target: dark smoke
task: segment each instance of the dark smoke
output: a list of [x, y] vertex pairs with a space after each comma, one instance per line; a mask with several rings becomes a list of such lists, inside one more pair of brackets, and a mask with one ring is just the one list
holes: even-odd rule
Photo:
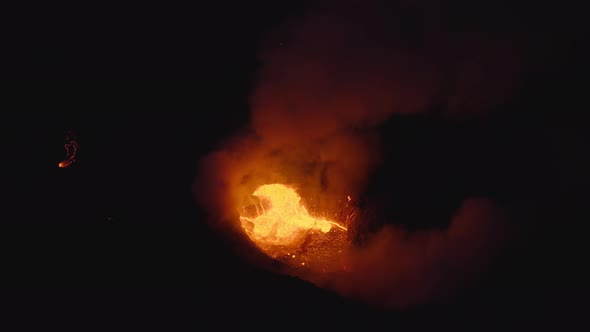
[[483, 269], [496, 252], [498, 242], [507, 236], [501, 232], [506, 232], [505, 217], [499, 208], [487, 199], [467, 199], [454, 217], [451, 226], [445, 231], [434, 230], [411, 233], [404, 229], [387, 226], [374, 236], [366, 247], [351, 249], [347, 256], [349, 268], [345, 275], [326, 278], [312, 276], [308, 278], [321, 286], [333, 289], [352, 298], [360, 299], [371, 304], [395, 308], [405, 308], [427, 302], [446, 298], [462, 287], [469, 286], [476, 273]]
[[[430, 2], [420, 1], [341, 1], [321, 1], [302, 18], [280, 30], [283, 34], [266, 44], [260, 54], [263, 65], [251, 98], [252, 120], [249, 133], [230, 140], [224, 147], [203, 159], [197, 190], [199, 202], [210, 211], [216, 226], [239, 234], [238, 211], [242, 199], [261, 184], [277, 182], [295, 184], [301, 188], [302, 196], [313, 198], [326, 209], [334, 209], [339, 198], [361, 193], [370, 173], [379, 162], [380, 140], [374, 128], [394, 114], [412, 114], [424, 112], [441, 103], [446, 104], [446, 115], [458, 117], [475, 116], [493, 111], [509, 100], [530, 73], [546, 68], [555, 59], [558, 40], [541, 18], [518, 14], [496, 1], [473, 2], [461, 1]], [[310, 280], [340, 293], [372, 303], [396, 308], [426, 302], [452, 291], [484, 266], [506, 229], [500, 209], [489, 199], [466, 199], [447, 231], [424, 231], [411, 234], [401, 229], [386, 226], [364, 249], [351, 248], [347, 255], [350, 271], [330, 278], [311, 276]]]

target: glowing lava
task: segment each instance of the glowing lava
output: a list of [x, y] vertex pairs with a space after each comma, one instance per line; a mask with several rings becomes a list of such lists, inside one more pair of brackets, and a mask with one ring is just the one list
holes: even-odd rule
[[[306, 208], [301, 204], [301, 198], [294, 189], [282, 184], [267, 184], [257, 188], [253, 195], [259, 198], [261, 202], [254, 204], [255, 210], [255, 217], [240, 216], [242, 226], [250, 238], [259, 246], [282, 246], [286, 247], [299, 245], [304, 241], [306, 236], [311, 233], [329, 233], [334, 227], [346, 231], [346, 228], [335, 222], [322, 218], [315, 217], [309, 214]], [[244, 215], [247, 211], [244, 207]]]
[[74, 133], [70, 132], [66, 137], [66, 143], [64, 146], [66, 150], [66, 159], [60, 162], [58, 165], [59, 168], [66, 168], [73, 164], [76, 160], [76, 156], [78, 149], [78, 143], [75, 139]]

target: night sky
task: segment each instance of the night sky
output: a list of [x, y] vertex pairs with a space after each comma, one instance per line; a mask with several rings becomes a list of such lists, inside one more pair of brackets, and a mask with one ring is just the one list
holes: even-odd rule
[[[211, 231], [193, 193], [200, 158], [219, 148], [224, 140], [242, 130], [250, 118], [249, 96], [254, 88], [257, 70], [263, 65], [257, 53], [262, 42], [283, 43], [274, 28], [305, 11], [306, 3], [253, 1], [242, 4], [149, 4], [106, 6], [67, 5], [17, 9], [11, 19], [4, 21], [0, 49], [0, 75], [8, 83], [2, 94], [5, 180], [3, 185], [2, 248], [0, 299], [2, 320], [18, 319], [46, 326], [75, 322], [81, 331], [101, 323], [116, 329], [122, 321], [137, 329], [165, 330], [239, 327], [276, 329], [293, 325], [308, 329], [319, 324], [368, 329], [486, 329], [496, 325], [529, 328], [554, 323], [561, 329], [580, 322], [588, 305], [587, 244], [589, 183], [588, 126], [585, 120], [589, 71], [586, 32], [580, 11], [557, 3], [558, 8], [518, 5], [501, 7], [525, 18], [532, 8], [545, 15], [559, 41], [559, 56], [550, 69], [528, 73], [518, 88], [491, 111], [474, 117], [444, 117], [451, 102], [444, 98], [421, 114], [395, 114], [376, 129], [384, 140], [383, 162], [370, 178], [365, 192], [370, 207], [409, 229], [444, 228], [465, 196], [490, 197], [509, 207], [518, 232], [491, 261], [486, 273], [460, 294], [441, 303], [427, 303], [405, 311], [389, 311], [348, 300], [296, 278], [272, 274], [240, 260], [222, 236]], [[70, 168], [57, 168], [65, 156], [64, 141], [69, 130], [77, 133], [79, 146], [77, 160]], [[475, 5], [463, 10], [460, 4], [454, 10], [468, 18]]]

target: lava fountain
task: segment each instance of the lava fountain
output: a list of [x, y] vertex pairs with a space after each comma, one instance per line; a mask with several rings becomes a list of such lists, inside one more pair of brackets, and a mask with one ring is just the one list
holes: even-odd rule
[[346, 243], [347, 227], [321, 216], [315, 216], [309, 213], [307, 208], [302, 204], [302, 199], [295, 189], [283, 184], [267, 184], [258, 187], [248, 199], [240, 214], [241, 226], [251, 241], [263, 252], [269, 256], [291, 266], [303, 266], [307, 268], [314, 268], [325, 272], [334, 268], [333, 262]]

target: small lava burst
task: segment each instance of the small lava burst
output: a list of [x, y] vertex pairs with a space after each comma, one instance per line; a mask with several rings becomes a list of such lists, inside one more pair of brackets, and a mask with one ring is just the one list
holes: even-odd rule
[[78, 143], [73, 133], [70, 132], [66, 137], [66, 142], [64, 146], [66, 150], [66, 158], [58, 164], [59, 169], [60, 168], [66, 168], [72, 165], [76, 160], [76, 156], [78, 149]]
[[240, 217], [242, 228], [255, 245], [268, 255], [289, 265], [307, 267], [314, 265], [324, 268], [328, 266], [327, 261], [331, 261], [333, 257], [341, 252], [341, 248], [346, 242], [346, 227], [334, 221], [311, 215], [302, 203], [299, 194], [291, 187], [281, 184], [267, 184], [257, 188], [253, 194], [254, 198], [249, 206], [243, 207]]

